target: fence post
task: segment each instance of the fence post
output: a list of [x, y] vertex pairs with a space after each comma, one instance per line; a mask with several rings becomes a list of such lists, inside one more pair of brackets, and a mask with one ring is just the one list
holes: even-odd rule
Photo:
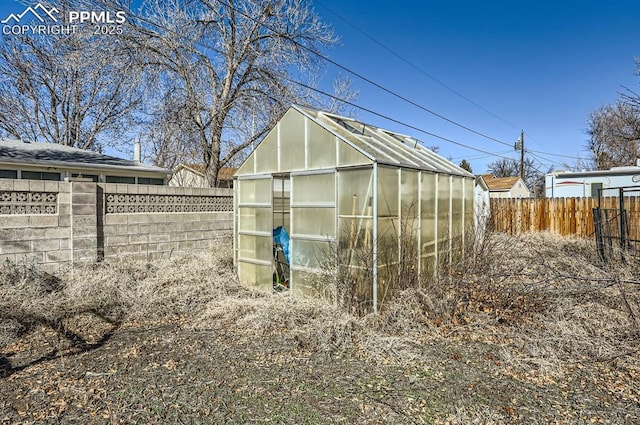
[[626, 248], [626, 221], [624, 205], [624, 192], [622, 188], [619, 188], [618, 198], [619, 204], [619, 225], [620, 245], [622, 251]]

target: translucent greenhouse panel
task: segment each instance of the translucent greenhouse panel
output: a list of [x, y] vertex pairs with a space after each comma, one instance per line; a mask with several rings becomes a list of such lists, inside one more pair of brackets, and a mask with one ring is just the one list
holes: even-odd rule
[[272, 210], [271, 206], [272, 184], [272, 178], [244, 179], [237, 179], [237, 209], [238, 221], [236, 229], [237, 234], [235, 238], [238, 272], [242, 282], [271, 288], [272, 282], [271, 274], [272, 266]]
[[337, 166], [336, 155], [336, 137], [331, 133], [310, 120], [307, 120], [307, 135], [308, 157], [308, 169], [332, 168]]
[[452, 179], [451, 193], [452, 199], [452, 209], [453, 223], [454, 221], [452, 232], [454, 234], [460, 234], [462, 228], [461, 224], [464, 213], [463, 208], [463, 195], [464, 197], [463, 188], [463, 177], [453, 176]]
[[292, 292], [296, 295], [301, 295], [314, 298], [322, 298], [333, 301], [336, 295], [336, 289], [335, 280], [331, 274], [332, 270], [326, 270], [320, 273], [316, 273], [292, 269], [291, 272], [291, 279], [294, 283], [292, 287]]
[[371, 267], [359, 267], [340, 265], [338, 267], [338, 277], [336, 280], [336, 296], [338, 304], [346, 307], [352, 312], [362, 315], [373, 312], [373, 275]]
[[250, 260], [271, 261], [273, 255], [272, 246], [272, 236], [261, 236], [240, 234], [238, 238], [238, 256], [240, 261], [244, 260]]
[[464, 177], [453, 176], [451, 182], [451, 192], [452, 200], [451, 221], [452, 225], [450, 242], [452, 259], [455, 262], [461, 259], [464, 251], [463, 242], [463, 219], [464, 215], [463, 206], [463, 181]]
[[398, 168], [378, 167], [377, 200], [377, 214], [378, 232], [377, 237], [378, 267], [377, 280], [379, 301], [381, 301], [380, 296], [390, 291], [397, 275], [399, 252], [399, 242], [401, 235], [400, 206], [400, 189], [399, 184], [400, 172]]
[[239, 232], [248, 231], [252, 232], [257, 231], [264, 231], [264, 229], [269, 229], [271, 225], [271, 212], [269, 208], [239, 207], [238, 208], [238, 214], [239, 218], [238, 223], [238, 228]]
[[364, 168], [366, 169], [344, 170], [338, 171], [338, 200], [339, 214], [349, 216], [360, 215], [372, 216], [372, 199], [373, 193], [372, 168]]
[[420, 208], [419, 183], [420, 173], [413, 170], [402, 169], [400, 181], [401, 208], [400, 231], [401, 236], [400, 241], [400, 272], [403, 276], [403, 279], [413, 280], [417, 279], [419, 268], [419, 242], [418, 233], [420, 229], [420, 219], [418, 215]]
[[411, 170], [403, 169], [401, 171], [401, 183], [400, 187], [401, 193], [401, 213], [402, 217], [417, 218], [419, 207], [419, 193], [418, 191], [419, 187], [418, 183], [419, 179], [419, 172]]
[[255, 165], [255, 159], [254, 150], [249, 156], [243, 163], [238, 170], [235, 175], [238, 176], [247, 175], [251, 175], [255, 174], [254, 163]]
[[373, 192], [372, 169], [341, 170], [338, 173], [338, 206], [339, 210], [338, 229], [338, 247], [337, 247], [340, 281], [345, 284], [340, 297], [349, 306], [360, 312], [368, 312], [372, 310], [373, 302], [372, 250], [373, 244], [373, 209], [372, 200]]
[[335, 172], [320, 174], [298, 175], [292, 176], [292, 202], [291, 213], [292, 221], [291, 244], [291, 266], [292, 272], [291, 287], [294, 292], [303, 292], [308, 294], [322, 290], [321, 279], [311, 279], [315, 273], [321, 273], [329, 266], [335, 268], [336, 261], [335, 244], [336, 226], [335, 189]]
[[292, 196], [294, 204], [309, 203], [335, 203], [335, 174], [333, 173], [305, 175], [296, 175], [291, 178], [294, 180], [294, 192]]
[[371, 266], [373, 243], [373, 219], [364, 217], [356, 218], [341, 217], [339, 220], [340, 229], [345, 229], [344, 231], [340, 230], [338, 236], [338, 254], [341, 264], [348, 264], [352, 266], [365, 268]]
[[310, 235], [332, 239], [336, 237], [336, 231], [335, 208], [323, 208], [297, 207], [293, 210], [292, 227], [291, 232], [295, 238], [299, 235]]
[[[360, 137], [365, 128], [364, 124], [348, 119], [323, 119], [324, 123], [343, 139], [349, 141], [349, 143], [359, 148], [360, 151], [369, 153], [372, 149], [370, 145], [363, 141]], [[352, 165], [354, 164], [343, 163], [342, 158], [340, 158], [340, 165]], [[367, 163], [371, 163], [370, 159]]]
[[377, 213], [379, 218], [384, 217], [399, 217], [400, 208], [399, 203], [399, 184], [398, 180], [399, 176], [399, 169], [395, 168], [390, 168], [380, 166], [382, 167], [378, 167], [378, 180], [377, 184], [378, 198], [378, 209]]
[[263, 178], [261, 179], [238, 179], [238, 184], [239, 204], [262, 204], [271, 205], [271, 178]]
[[398, 242], [400, 234], [399, 223], [397, 219], [389, 218], [378, 218], [378, 253], [379, 261], [383, 260], [389, 263], [397, 264], [399, 252]]
[[430, 273], [435, 271], [436, 239], [435, 235], [437, 222], [436, 217], [436, 174], [432, 173], [422, 172], [421, 177], [421, 245], [420, 249], [421, 253], [421, 273]]
[[352, 170], [342, 170], [338, 172], [338, 212], [339, 216], [337, 232], [340, 248], [352, 249], [356, 246], [372, 246], [372, 224], [373, 206], [372, 201], [373, 191], [372, 168]]
[[263, 289], [272, 290], [272, 273], [271, 266], [262, 265], [240, 262], [238, 265], [238, 274], [239, 280], [245, 284], [259, 287]]
[[234, 210], [233, 219], [234, 219], [233, 226], [233, 248], [234, 262], [234, 266], [237, 266], [238, 256], [238, 241], [239, 217], [240, 211], [238, 207], [238, 187], [236, 179], [233, 189], [233, 199], [234, 207], [233, 212]]
[[398, 265], [393, 265], [379, 264], [377, 271], [377, 293], [378, 297], [377, 301], [377, 305], [380, 306], [389, 301], [403, 288], [401, 286], [404, 282], [400, 278]]
[[296, 239], [292, 243], [291, 263], [293, 268], [321, 269], [325, 269], [329, 266], [335, 265], [335, 252], [333, 251], [332, 244], [328, 241], [316, 241]]
[[476, 233], [473, 225], [474, 221], [474, 202], [475, 198], [474, 189], [475, 181], [473, 179], [465, 178], [464, 197], [464, 212], [465, 210], [464, 219], [464, 232], [466, 235], [470, 233], [475, 234]]
[[280, 137], [280, 147], [279, 151], [280, 157], [280, 171], [293, 171], [305, 169], [305, 117], [295, 110], [289, 110], [280, 121], [278, 125]]
[[373, 160], [371, 160], [364, 155], [359, 152], [354, 148], [342, 140], [338, 140], [338, 166], [349, 166], [356, 165], [371, 164]]
[[450, 176], [444, 175], [438, 175], [437, 186], [438, 187], [437, 194], [438, 199], [437, 204], [437, 237], [438, 261], [441, 262], [448, 256], [449, 252], [450, 209], [451, 191]]
[[256, 163], [256, 173], [273, 173], [278, 171], [278, 160], [277, 155], [278, 151], [277, 140], [277, 128], [274, 128], [257, 147], [254, 152], [254, 159]]
[[398, 228], [399, 220], [395, 218], [378, 218], [377, 274], [378, 304], [379, 305], [391, 296], [394, 291], [398, 283], [398, 272], [400, 267], [399, 256], [399, 230]]

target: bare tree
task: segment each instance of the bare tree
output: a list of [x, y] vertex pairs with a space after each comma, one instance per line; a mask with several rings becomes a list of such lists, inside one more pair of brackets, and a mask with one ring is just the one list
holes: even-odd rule
[[[80, 31], [76, 34], [60, 35], [5, 35], [0, 46], [0, 131], [10, 137], [61, 144], [84, 149], [95, 149], [119, 139], [127, 132], [133, 113], [140, 104], [142, 96], [137, 72], [132, 67], [131, 50], [124, 48], [118, 37], [94, 36], [89, 32]], [[105, 135], [111, 136], [108, 140]]]
[[[591, 160], [595, 169], [608, 169], [617, 166], [635, 165], [637, 160], [640, 156], [640, 94], [624, 86], [615, 104], [606, 105], [591, 113], [588, 120], [587, 132], [590, 138], [587, 146], [591, 154]], [[636, 75], [640, 76], [640, 58], [636, 58]]]
[[[544, 195], [545, 174], [551, 172], [550, 168], [544, 172], [540, 170], [541, 164], [536, 163], [534, 159], [525, 155], [524, 168], [525, 177], [524, 181], [534, 196], [539, 197]], [[501, 158], [488, 165], [488, 172], [497, 177], [511, 177], [520, 176], [520, 163], [518, 160], [507, 158]]]
[[519, 176], [520, 170], [519, 162], [514, 159], [505, 158], [501, 158], [488, 165], [488, 173], [492, 174], [497, 177], [506, 177]]
[[173, 169], [180, 163], [199, 163], [201, 158], [196, 128], [188, 113], [189, 108], [188, 100], [184, 98], [179, 90], [161, 89], [165, 96], [161, 99], [156, 100], [150, 121], [144, 134], [147, 140], [148, 152], [156, 165]]
[[588, 123], [588, 132], [590, 139], [588, 146], [591, 153], [593, 163], [596, 169], [609, 169], [616, 166], [634, 165], [640, 156], [639, 144], [640, 140], [640, 102], [637, 97], [633, 98], [632, 91], [620, 96], [620, 98], [615, 105], [606, 105], [591, 113]]
[[[161, 108], [156, 111], [158, 121], [170, 124], [164, 117], [173, 116], [179, 125], [168, 126], [166, 134], [176, 147], [186, 142], [189, 149], [196, 146], [201, 162], [205, 164], [207, 181], [212, 186], [216, 184], [219, 169], [228, 164], [242, 151], [258, 142], [266, 133], [285, 109], [292, 103], [308, 104], [312, 97], [308, 89], [294, 82], [301, 79], [305, 85], [312, 85], [319, 66], [318, 58], [313, 54], [335, 43], [336, 38], [328, 25], [322, 23], [305, 0], [147, 0], [134, 24], [135, 30], [129, 41], [138, 51], [143, 52], [139, 57], [145, 69], [155, 71], [154, 84], [171, 90], [158, 90]], [[164, 102], [169, 93], [180, 102]], [[170, 165], [167, 158], [158, 158], [165, 165]]]

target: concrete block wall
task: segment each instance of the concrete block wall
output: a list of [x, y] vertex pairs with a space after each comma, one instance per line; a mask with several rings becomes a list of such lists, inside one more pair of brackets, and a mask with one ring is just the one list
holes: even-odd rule
[[98, 240], [97, 235], [98, 213], [98, 204], [100, 200], [98, 198], [97, 185], [92, 182], [71, 182], [71, 241], [73, 257], [72, 259], [73, 263], [78, 265], [96, 262], [99, 259], [98, 254]]
[[[178, 252], [199, 252], [214, 248], [219, 239], [231, 238], [233, 223], [231, 189], [211, 189], [95, 183], [91, 182], [54, 182], [0, 179], [0, 261], [24, 262], [28, 261], [51, 273], [60, 273], [75, 265], [89, 264], [108, 258], [123, 256], [143, 260], [166, 258]], [[48, 201], [56, 193], [56, 203], [49, 202], [47, 213], [32, 214], [42, 209], [25, 210], [23, 206], [29, 204], [32, 193], [49, 194]], [[119, 206], [119, 212], [108, 211], [107, 198], [136, 202], [143, 204]], [[215, 198], [220, 204], [203, 206], [197, 203]], [[132, 199], [120, 195], [134, 195]], [[35, 200], [43, 197], [35, 194]]]
[[[180, 212], [142, 212], [106, 213], [100, 230], [104, 238], [104, 257], [109, 258], [125, 255], [142, 260], [150, 260], [158, 258], [167, 258], [177, 252], [201, 252], [212, 248], [217, 244], [219, 239], [232, 237], [233, 219], [233, 211], [184, 211]], [[186, 203], [189, 197], [216, 196], [232, 197], [232, 190], [226, 189], [187, 188], [162, 186], [148, 186], [117, 184], [100, 184], [98, 189], [103, 192], [102, 196], [108, 198], [110, 194], [129, 195], [136, 200], [135, 195], [155, 195], [155, 205], [175, 205], [179, 202]], [[126, 205], [124, 209], [137, 209], [145, 205]]]
[[62, 182], [38, 181], [4, 179], [0, 181], [0, 203], [5, 206], [11, 203], [15, 206], [35, 205], [37, 203], [2, 199], [17, 193], [23, 196], [27, 194], [56, 194], [56, 204], [55, 213], [27, 214], [23, 213], [11, 214], [0, 214], [0, 262], [6, 261], [36, 264], [40, 268], [50, 273], [59, 273], [68, 269], [72, 259], [71, 232], [70, 183]]
[[141, 260], [161, 258], [167, 258], [176, 252], [200, 251], [212, 249], [220, 238], [231, 237], [232, 213], [133, 213], [131, 214], [115, 214], [106, 216], [103, 230], [105, 242], [104, 251], [105, 258], [116, 257], [123, 255], [132, 256]]

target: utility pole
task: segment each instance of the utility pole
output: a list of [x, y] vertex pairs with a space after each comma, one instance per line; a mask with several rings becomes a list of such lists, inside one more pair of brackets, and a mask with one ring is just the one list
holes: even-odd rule
[[524, 130], [522, 130], [521, 133], [520, 137], [516, 142], [514, 146], [515, 150], [520, 150], [521, 157], [520, 160], [520, 176], [523, 181], [525, 180], [524, 165]]
[[525, 181], [524, 164], [524, 130], [521, 130], [520, 145], [521, 154], [520, 171], [520, 176], [523, 181]]

